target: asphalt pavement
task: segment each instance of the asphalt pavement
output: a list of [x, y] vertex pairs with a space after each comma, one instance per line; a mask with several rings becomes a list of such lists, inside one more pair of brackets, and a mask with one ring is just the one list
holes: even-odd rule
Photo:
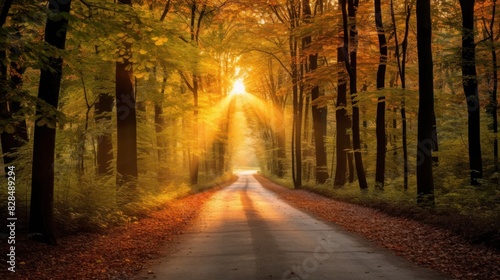
[[324, 222], [291, 206], [277, 197], [274, 193], [264, 188], [248, 172], [239, 174], [239, 180], [230, 186], [219, 191], [204, 205], [200, 215], [192, 228], [182, 235], [174, 251], [150, 263], [148, 268], [138, 275], [136, 279], [195, 280], [224, 280], [305, 279], [337, 279], [341, 280], [358, 279], [446, 279], [443, 275], [429, 269], [421, 268], [356, 234], [348, 232], [335, 224]]

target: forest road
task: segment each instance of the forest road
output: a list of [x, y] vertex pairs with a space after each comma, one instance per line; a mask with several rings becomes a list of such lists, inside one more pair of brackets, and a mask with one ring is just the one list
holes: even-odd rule
[[182, 235], [173, 252], [152, 262], [150, 267], [136, 277], [136, 279], [187, 280], [223, 280], [304, 279], [444, 279], [445, 277], [431, 270], [419, 267], [403, 259], [355, 234], [347, 232], [334, 224], [323, 222], [297, 209], [282, 201], [272, 192], [262, 187], [251, 174], [241, 173], [237, 182], [217, 192], [203, 207], [195, 225], [187, 232]]

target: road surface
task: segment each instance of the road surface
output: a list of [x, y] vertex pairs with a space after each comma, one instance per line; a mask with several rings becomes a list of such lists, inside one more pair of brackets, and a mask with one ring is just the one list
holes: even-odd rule
[[272, 192], [265, 189], [249, 174], [241, 173], [238, 181], [216, 193], [204, 206], [195, 225], [181, 237], [180, 243], [176, 245], [175, 252], [155, 261], [137, 279], [193, 280], [274, 279], [399, 279], [445, 279], [442, 275], [427, 269], [420, 268], [355, 234], [347, 232], [334, 224], [323, 222], [283, 202]]

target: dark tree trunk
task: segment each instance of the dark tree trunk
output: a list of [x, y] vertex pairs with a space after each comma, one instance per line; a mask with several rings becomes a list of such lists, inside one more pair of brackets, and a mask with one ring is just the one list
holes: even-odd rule
[[[132, 63], [129, 58], [132, 56], [131, 51], [131, 44], [125, 43], [121, 47], [125, 49], [125, 55], [121, 55], [121, 60], [116, 63], [116, 97], [117, 125], [117, 187], [120, 187], [127, 183], [132, 183], [138, 178], [137, 151], [137, 134], [136, 105], [136, 101], [134, 89], [134, 81]], [[131, 0], [118, 0], [122, 4], [131, 5]]]
[[[164, 164], [166, 160], [166, 151], [167, 147], [166, 138], [164, 134], [164, 131], [166, 123], [164, 115], [163, 106], [163, 102], [159, 101], [161, 102], [155, 103], [154, 110], [154, 117], [156, 137], [157, 149], [157, 158], [159, 165], [158, 175], [158, 179], [161, 180], [165, 179], [166, 172]], [[163, 99], [165, 91], [167, 84], [167, 78], [168, 74], [165, 68], [160, 94], [160, 99]]]
[[417, 42], [418, 58], [419, 80], [419, 100], [418, 123], [417, 175], [417, 201], [419, 205], [426, 206], [434, 206], [434, 184], [432, 166], [432, 121], [434, 113], [433, 71], [431, 40], [432, 31], [431, 24], [430, 0], [417, 0], [416, 6], [417, 22]]
[[[314, 134], [316, 162], [316, 179], [318, 183], [325, 183], [329, 177], [327, 165], [327, 156], [325, 142], [327, 131], [327, 107], [319, 104], [322, 95], [318, 86], [317, 86], [312, 89], [311, 93], [312, 103], [312, 111]], [[317, 54], [310, 57], [310, 64], [311, 70], [316, 69], [317, 65], [317, 60], [318, 56]]]
[[397, 33], [396, 22], [394, 14], [394, 8], [393, 1], [391, 0], [391, 15], [394, 32], [395, 36], [396, 54], [401, 82], [401, 86], [403, 91], [401, 102], [401, 107], [400, 111], [402, 120], [402, 135], [403, 157], [404, 179], [404, 187], [405, 192], [408, 188], [409, 174], [408, 160], [407, 137], [407, 122], [406, 118], [405, 97], [406, 82], [405, 75], [405, 71], [407, 51], [407, 46], [409, 30], [409, 24], [411, 13], [411, 6], [406, 4], [405, 9], [406, 13], [404, 38], [402, 44], [402, 57], [400, 56], [398, 38]]
[[[338, 75], [339, 77], [337, 89], [336, 112], [336, 156], [337, 154], [336, 168], [334, 182], [334, 187], [340, 187], [344, 186], [346, 182], [347, 162], [347, 153], [349, 138], [347, 131], [349, 124], [349, 119], [346, 108], [347, 102], [347, 84], [345, 72], [339, 67]], [[344, 55], [342, 48], [338, 48], [338, 54], [337, 52], [339, 66], [346, 61]]]
[[439, 163], [439, 158], [438, 153], [439, 149], [438, 140], [437, 129], [436, 116], [434, 112], [432, 123], [432, 128], [433, 126], [432, 133], [432, 137], [433, 145], [432, 156], [433, 164], [437, 166]]
[[493, 146], [494, 154], [494, 170], [497, 174], [499, 172], [498, 159], [498, 114], [497, 116], [498, 108], [497, 94], [498, 88], [498, 68], [496, 51], [494, 38], [495, 38], [494, 34], [496, 10], [496, 2], [494, 0], [492, 10], [492, 18], [490, 23], [489, 32], [491, 46], [492, 68], [492, 74], [491, 83], [492, 83], [489, 95], [489, 106], [488, 111], [492, 118], [491, 129], [494, 134]]
[[[193, 75], [193, 82], [192, 80], [193, 85], [192, 90], [194, 102], [194, 129], [193, 133], [195, 138], [195, 149], [198, 149], [199, 143], [199, 139], [198, 132], [199, 134], [198, 125], [198, 92], [199, 86], [198, 77], [195, 75]], [[197, 151], [189, 154], [190, 160], [189, 159], [190, 181], [193, 186], [198, 183], [199, 167], [199, 156]]]
[[[380, 189], [384, 189], [385, 176], [386, 142], [385, 121], [385, 111], [386, 109], [385, 96], [379, 94], [377, 106], [376, 129], [377, 148], [376, 169], [376, 173], [375, 180], [376, 188]], [[378, 90], [381, 90], [385, 88], [385, 79], [387, 59], [387, 45], [384, 27], [383, 24], [381, 8], [381, 0], [374, 0], [375, 20], [378, 35], [380, 59], [379, 60], [379, 64], [377, 72], [377, 76], [376, 85]]]
[[467, 103], [468, 117], [468, 141], [469, 151], [470, 173], [470, 181], [472, 185], [479, 185], [483, 176], [480, 137], [480, 107], [478, 93], [478, 86], [476, 70], [474, 32], [474, 0], [460, 0], [460, 4], [462, 13], [462, 21], [463, 25], [462, 32], [462, 81]]
[[2, 8], [0, 12], [0, 27], [4, 27], [3, 26], [5, 23], [8, 16], [8, 13], [13, 2], [13, 0], [5, 0], [2, 6]]
[[[32, 168], [32, 184], [30, 209], [29, 230], [30, 234], [36, 239], [49, 244], [56, 244], [53, 225], [53, 199], [54, 187], [55, 143], [56, 130], [55, 125], [51, 127], [47, 125], [35, 127]], [[41, 70], [40, 80], [38, 94], [38, 98], [57, 109], [62, 75], [63, 60], [59, 57], [51, 57], [48, 61], [48, 65]], [[67, 18], [59, 14], [64, 13], [69, 13], [71, 1], [68, 1], [64, 4], [60, 3], [56, 6], [51, 0], [49, 8], [53, 14], [48, 17], [45, 29], [45, 41], [49, 44], [59, 49], [65, 49], [66, 34], [68, 22]], [[38, 110], [37, 115], [42, 113]]]
[[[97, 174], [104, 175], [104, 174], [111, 175], [113, 171], [111, 164], [111, 162], [113, 159], [113, 151], [112, 136], [111, 132], [107, 131], [97, 137]], [[104, 122], [111, 122], [111, 115], [113, 107], [114, 97], [107, 93], [101, 93], [95, 105], [95, 120], [97, 124]]]
[[350, 69], [349, 73], [351, 102], [352, 104], [352, 128], [353, 150], [354, 154], [356, 171], [360, 188], [363, 190], [368, 188], [365, 173], [363, 166], [361, 150], [360, 125], [359, 108], [357, 98], [358, 93], [357, 90], [357, 55], [358, 35], [356, 23], [356, 16], [359, 0], [348, 0], [348, 16], [350, 19], [349, 29], [350, 47], [345, 46], [346, 49], [350, 49], [350, 61], [349, 65]]
[[[290, 37], [291, 68], [292, 70], [292, 84], [293, 119], [292, 142], [292, 176], [295, 189], [302, 187], [302, 140], [301, 136], [302, 126], [302, 107], [301, 96], [299, 86], [299, 72], [297, 59], [298, 51], [298, 45], [296, 39]], [[292, 16], [294, 13], [292, 10]]]
[[[317, 183], [324, 184], [329, 177], [327, 165], [327, 158], [325, 141], [327, 130], [327, 107], [320, 105], [322, 95], [319, 86], [313, 85], [311, 92], [311, 109], [313, 124], [315, 154], [316, 166], [315, 175]], [[309, 54], [309, 66], [307, 70], [309, 72], [314, 72], [318, 67], [318, 53]], [[305, 0], [303, 3], [303, 11], [306, 22], [309, 22], [312, 15], [309, 0]], [[305, 44], [304, 43], [306, 49], [312, 42], [311, 36], [307, 36], [304, 40]]]

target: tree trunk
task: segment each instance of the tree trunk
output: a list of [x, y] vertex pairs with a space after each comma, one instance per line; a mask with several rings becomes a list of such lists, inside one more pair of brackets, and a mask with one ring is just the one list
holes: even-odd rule
[[405, 71], [407, 51], [407, 46], [409, 30], [409, 24], [411, 13], [411, 6], [405, 3], [405, 11], [406, 13], [404, 38], [402, 44], [402, 57], [400, 56], [398, 38], [397, 33], [396, 22], [394, 14], [394, 8], [393, 1], [391, 0], [391, 17], [395, 36], [396, 54], [399, 72], [399, 74], [401, 81], [401, 86], [403, 91], [401, 101], [401, 107], [400, 111], [402, 120], [402, 135], [403, 157], [404, 179], [404, 187], [405, 192], [408, 188], [409, 174], [408, 158], [407, 139], [407, 126], [406, 113], [405, 102], [406, 104], [405, 96], [406, 82], [405, 75]]
[[[117, 187], [123, 186], [127, 183], [132, 183], [138, 178], [137, 151], [137, 137], [136, 102], [134, 88], [134, 81], [132, 63], [129, 58], [132, 56], [130, 43], [125, 43], [121, 47], [125, 49], [125, 54], [121, 56], [120, 61], [116, 62], [116, 97], [117, 125]], [[131, 5], [131, 0], [119, 0], [119, 3], [124, 4]]]
[[[32, 168], [32, 183], [29, 226], [29, 231], [33, 238], [49, 244], [56, 244], [53, 225], [53, 206], [55, 151], [55, 137], [56, 135], [55, 124], [49, 125], [35, 126]], [[48, 65], [41, 70], [40, 80], [38, 94], [38, 98], [57, 109], [62, 73], [63, 61], [61, 57], [51, 57], [48, 61]], [[45, 31], [45, 41], [49, 44], [59, 49], [64, 49], [65, 45], [68, 20], [60, 13], [69, 13], [71, 1], [64, 3], [55, 4], [52, 0], [48, 5], [51, 12], [47, 20]], [[37, 114], [43, 113], [38, 110]]]
[[298, 45], [296, 39], [291, 36], [290, 39], [291, 66], [292, 72], [292, 85], [293, 119], [292, 142], [292, 176], [295, 189], [302, 187], [302, 144], [301, 140], [302, 120], [302, 107], [301, 96], [299, 88], [299, 72], [297, 59], [298, 51]]
[[[349, 126], [349, 119], [346, 108], [347, 102], [347, 83], [345, 75], [345, 71], [342, 70], [342, 67], [339, 67], [338, 74], [339, 77], [337, 89], [336, 112], [336, 156], [337, 154], [336, 168], [334, 182], [334, 187], [340, 187], [344, 186], [346, 182], [347, 162], [347, 153], [349, 137], [347, 133], [347, 130]], [[341, 47], [339, 47], [337, 52], [339, 66], [345, 62], [345, 58]]]
[[[385, 122], [385, 111], [386, 109], [385, 96], [379, 94], [377, 106], [376, 129], [377, 148], [376, 169], [375, 184], [377, 189], [383, 189], [385, 180], [386, 141]], [[377, 72], [377, 77], [376, 84], [377, 90], [381, 90], [385, 88], [385, 79], [387, 59], [387, 43], [383, 24], [381, 8], [381, 0], [374, 0], [375, 22], [378, 35], [380, 59], [379, 60], [379, 64]]]
[[438, 153], [439, 149], [438, 140], [437, 129], [436, 116], [434, 112], [432, 123], [432, 128], [433, 126], [432, 133], [433, 149], [432, 154], [432, 158], [433, 164], [437, 166], [439, 163], [439, 158]]
[[[111, 161], [113, 160], [113, 151], [112, 136], [111, 132], [107, 131], [97, 137], [97, 174], [104, 175], [110, 175], [114, 172], [111, 165]], [[114, 98], [113, 96], [107, 93], [100, 93], [98, 100], [95, 105], [95, 120], [97, 124], [110, 122], [112, 117], [111, 116], [113, 106]]]
[[498, 88], [498, 68], [496, 51], [494, 37], [494, 33], [496, 10], [496, 1], [497, 0], [493, 1], [492, 14], [492, 18], [490, 23], [489, 32], [491, 46], [492, 68], [492, 83], [491, 88], [489, 94], [489, 106], [488, 110], [492, 118], [491, 129], [494, 134], [493, 146], [494, 156], [494, 170], [497, 174], [499, 172], [498, 157], [498, 114], [497, 116], [498, 108], [497, 94]]
[[[318, 85], [313, 85], [311, 92], [311, 109], [313, 124], [314, 138], [315, 156], [316, 164], [315, 177], [317, 183], [324, 184], [329, 177], [327, 165], [327, 158], [325, 141], [327, 130], [327, 107], [320, 105], [322, 95]], [[318, 67], [318, 53], [309, 54], [309, 63], [308, 72], [314, 72]], [[312, 16], [309, 0], [305, 0], [303, 3], [303, 11], [306, 22], [308, 22]], [[304, 43], [306, 49], [312, 42], [311, 36], [307, 36], [304, 40], [305, 44]]]
[[193, 75], [193, 88], [192, 90], [194, 102], [194, 117], [193, 132], [195, 140], [195, 148], [194, 146], [195, 151], [189, 154], [190, 160], [189, 159], [190, 165], [189, 164], [190, 175], [190, 181], [192, 185], [198, 184], [199, 166], [199, 157], [198, 152], [199, 144], [198, 113], [198, 87], [199, 89], [198, 81], [198, 77], [195, 75]]
[[349, 47], [345, 46], [345, 48], [350, 50], [350, 62], [348, 67], [350, 67], [349, 75], [350, 85], [350, 92], [352, 107], [352, 129], [353, 149], [355, 161], [356, 172], [358, 176], [358, 182], [361, 190], [368, 189], [365, 173], [363, 166], [361, 150], [360, 125], [359, 108], [357, 98], [357, 55], [358, 35], [356, 23], [356, 16], [359, 0], [348, 0], [348, 9], [349, 25], [350, 29], [349, 34], [350, 42]]
[[417, 161], [417, 201], [419, 205], [433, 207], [434, 205], [434, 184], [432, 166], [432, 120], [434, 113], [433, 71], [431, 40], [432, 32], [431, 25], [430, 0], [417, 0], [416, 4], [417, 10], [417, 42], [418, 58], [419, 80], [419, 99], [418, 122], [418, 138]]
[[462, 32], [462, 81], [467, 103], [468, 117], [468, 141], [469, 151], [470, 173], [470, 183], [473, 185], [479, 185], [483, 176], [480, 137], [480, 107], [478, 95], [478, 86], [476, 70], [474, 34], [474, 0], [460, 0], [460, 4], [462, 13], [462, 21], [463, 25]]

